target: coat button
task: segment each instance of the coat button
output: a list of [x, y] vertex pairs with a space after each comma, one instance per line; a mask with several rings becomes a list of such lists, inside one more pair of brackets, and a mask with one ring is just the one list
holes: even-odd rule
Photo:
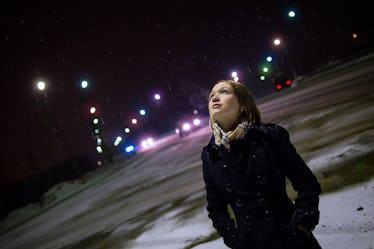
[[227, 174], [228, 172], [228, 168], [226, 164], [223, 164], [221, 167], [223, 171], [223, 172]]
[[257, 175], [256, 178], [256, 182], [255, 180], [256, 184], [262, 184], [260, 185], [265, 184], [265, 180], [266, 181], [261, 175]]
[[230, 183], [226, 183], [225, 188], [227, 192], [232, 192], [233, 188], [232, 189], [232, 184]]
[[261, 164], [262, 160], [256, 155], [255, 154], [252, 156], [252, 160], [255, 165], [257, 165]]
[[237, 199], [235, 203], [237, 207], [242, 208], [244, 205], [241, 199]]
[[259, 192], [256, 194], [257, 198], [257, 202], [261, 202], [260, 203], [265, 201], [265, 199], [261, 192]]
[[271, 221], [272, 219], [271, 212], [269, 210], [265, 210], [264, 215], [265, 213], [265, 220], [267, 221]]

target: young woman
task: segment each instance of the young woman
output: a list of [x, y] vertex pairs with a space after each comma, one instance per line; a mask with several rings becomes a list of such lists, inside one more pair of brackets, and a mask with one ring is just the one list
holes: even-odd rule
[[[304, 162], [290, 142], [288, 132], [280, 126], [272, 123], [267, 124], [261, 123], [261, 116], [254, 99], [250, 92], [243, 84], [228, 80], [221, 80], [212, 88], [209, 98], [210, 125], [213, 131], [213, 135], [208, 145], [204, 147], [202, 152], [203, 172], [207, 197], [207, 209], [213, 225], [228, 247], [238, 249], [313, 249], [321, 248], [311, 231], [315, 228], [319, 220], [318, 202], [321, 191], [320, 185], [312, 172]], [[298, 193], [297, 197], [293, 203], [289, 198], [286, 191], [286, 176], [291, 182], [293, 187]]]

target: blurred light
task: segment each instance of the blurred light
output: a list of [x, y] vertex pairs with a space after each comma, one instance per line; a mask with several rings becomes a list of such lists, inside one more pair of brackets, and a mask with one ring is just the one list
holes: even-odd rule
[[238, 76], [237, 71], [236, 73], [235, 71], [231, 73], [231, 76], [234, 78]]
[[100, 132], [98, 128], [96, 128], [94, 132], [96, 133], [94, 134], [99, 134]]
[[145, 149], [150, 147], [154, 145], [154, 142], [152, 138], [147, 138], [147, 139], [142, 141], [141, 144], [141, 146]]
[[282, 89], [282, 85], [280, 84], [278, 84], [275, 86], [276, 90], [281, 90]]
[[196, 110], [193, 110], [193, 114], [196, 115], [198, 114], [198, 110], [194, 109]]
[[264, 75], [265, 76], [269, 75], [271, 71], [271, 67], [270, 63], [266, 62], [262, 63], [259, 67], [259, 69], [260, 75]]
[[102, 143], [102, 139], [101, 138], [97, 138], [97, 145], [101, 145]]
[[272, 57], [270, 56], [269, 55], [266, 59], [267, 62], [271, 62], [272, 61]]
[[148, 144], [147, 141], [143, 140], [141, 143], [141, 146], [144, 148], [148, 148]]
[[158, 93], [154, 95], [154, 97], [156, 100], [160, 100], [161, 97], [160, 94], [159, 95]]
[[91, 107], [90, 109], [90, 113], [93, 114], [96, 112], [96, 108], [95, 107]]
[[180, 132], [180, 131], [177, 127], [175, 130], [176, 135], [177, 134], [181, 133]]
[[262, 75], [260, 77], [261, 82], [262, 81], [264, 81], [266, 77]]
[[97, 152], [101, 154], [103, 151], [101, 146], [97, 146], [96, 148]]
[[130, 133], [130, 128], [126, 128], [124, 129], [125, 133]]
[[118, 136], [115, 141], [114, 144], [115, 147], [117, 147], [120, 143], [122, 141], [122, 137]]
[[238, 77], [234, 77], [234, 81], [237, 82], [239, 81], [239, 78]]
[[131, 121], [132, 124], [137, 124], [137, 119], [133, 118]]
[[279, 38], [275, 38], [277, 39], [274, 39], [273, 43], [274, 45], [279, 46], [281, 44], [281, 40]]
[[92, 122], [93, 122], [93, 124], [97, 125], [99, 123], [99, 119], [98, 118], [94, 118]]
[[193, 122], [194, 125], [196, 126], [200, 125], [201, 121], [198, 119], [194, 119]]
[[147, 112], [143, 109], [142, 109], [139, 111], [140, 115], [145, 115], [146, 113]]
[[151, 138], [149, 138], [146, 140], [149, 145], [153, 145], [154, 144], [154, 140]]
[[37, 88], [41, 91], [44, 91], [46, 87], [46, 85], [43, 81], [39, 81], [37, 84]]
[[128, 153], [133, 152], [135, 149], [136, 148], [132, 145], [128, 145], [127, 147], [126, 145], [125, 151]]
[[295, 17], [296, 13], [295, 15], [295, 12], [292, 10], [288, 12], [288, 16], [292, 18]]
[[284, 83], [287, 85], [291, 85], [292, 83], [292, 81], [290, 80], [288, 80]]
[[97, 162], [97, 166], [101, 167], [103, 165], [102, 161], [98, 160]]
[[85, 80], [84, 79], [81, 83], [81, 87], [84, 89], [88, 87], [88, 82]]
[[358, 39], [358, 34], [357, 33], [353, 33], [352, 36], [352, 38], [356, 39], [357, 37]]
[[189, 123], [184, 123], [182, 127], [183, 131], [187, 131], [191, 129], [191, 127]]

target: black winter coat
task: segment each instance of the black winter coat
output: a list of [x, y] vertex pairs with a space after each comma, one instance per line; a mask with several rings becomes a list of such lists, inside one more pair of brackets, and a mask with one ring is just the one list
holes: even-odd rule
[[[240, 249], [316, 249], [320, 247], [312, 233], [308, 234], [297, 228], [297, 224], [311, 230], [318, 224], [319, 217], [318, 204], [321, 191], [320, 185], [312, 172], [304, 162], [290, 142], [288, 132], [281, 126], [274, 124], [258, 124], [250, 126], [244, 139], [230, 142], [230, 152], [223, 146], [215, 145], [213, 137], [208, 145], [204, 147], [202, 152], [203, 172], [207, 197], [207, 210], [210, 218], [219, 235], [223, 237], [225, 244], [231, 248]], [[287, 196], [286, 188], [286, 176], [298, 194], [294, 203]], [[228, 211], [229, 204], [234, 214], [230, 215]]]

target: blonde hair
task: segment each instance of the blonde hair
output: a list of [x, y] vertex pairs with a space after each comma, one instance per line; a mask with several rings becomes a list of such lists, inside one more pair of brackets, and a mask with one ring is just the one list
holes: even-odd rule
[[[249, 123], [250, 124], [261, 123], [262, 119], [261, 118], [261, 114], [258, 108], [254, 98], [253, 96], [247, 87], [243, 84], [242, 83], [231, 80], [220, 80], [215, 84], [221, 83], [221, 82], [229, 84], [233, 90], [234, 93], [238, 99], [240, 107], [242, 108], [241, 114], [239, 118], [238, 123], [245, 122], [245, 121]], [[209, 120], [211, 127], [216, 121], [211, 118], [210, 116]]]

